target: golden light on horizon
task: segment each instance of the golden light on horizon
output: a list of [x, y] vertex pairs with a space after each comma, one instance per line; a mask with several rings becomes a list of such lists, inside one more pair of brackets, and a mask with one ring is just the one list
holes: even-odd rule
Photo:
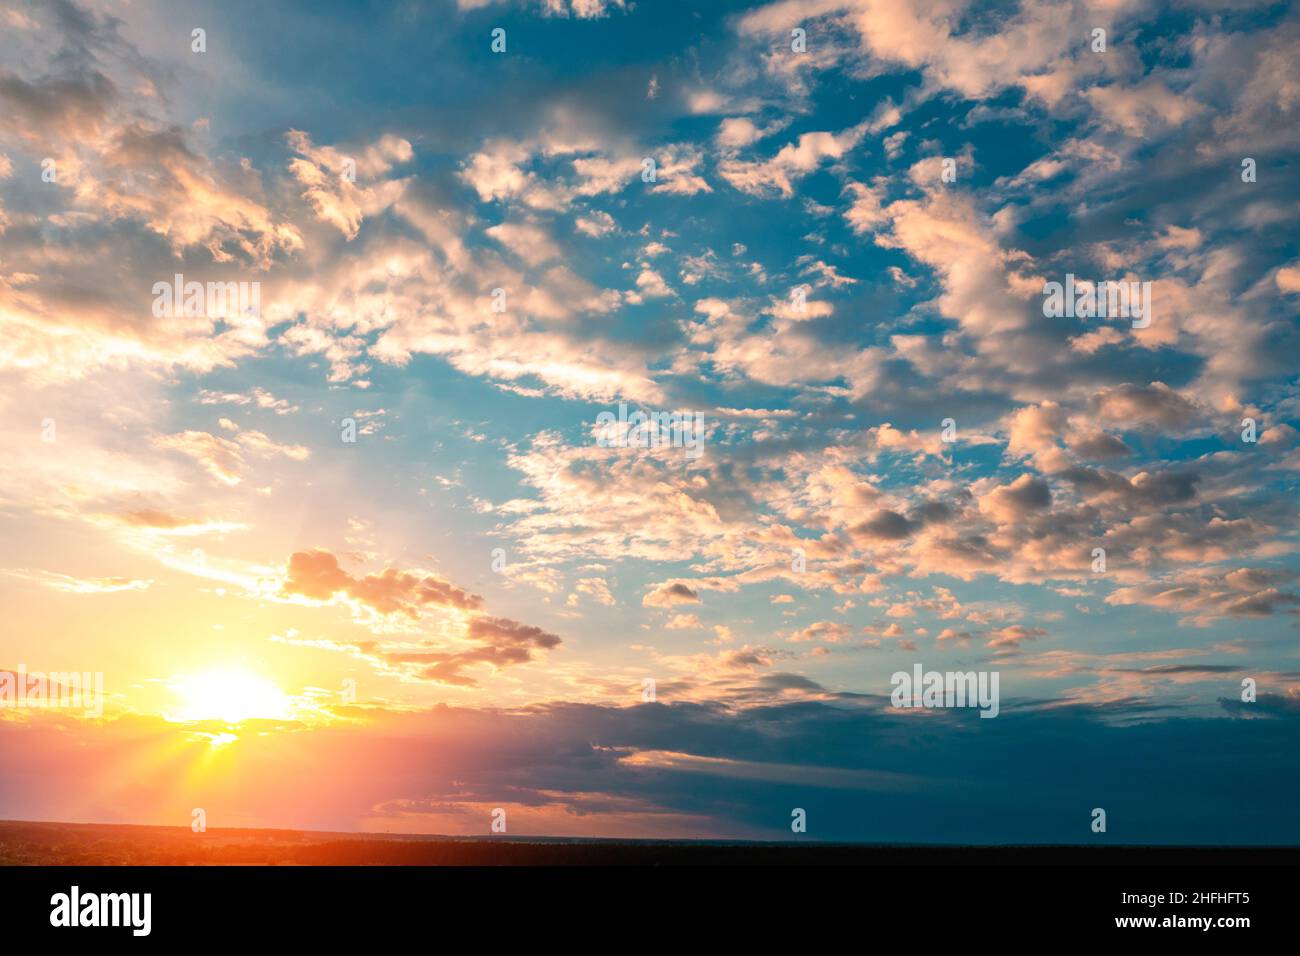
[[171, 722], [222, 721], [228, 724], [237, 724], [250, 719], [286, 719], [293, 716], [294, 701], [270, 680], [256, 673], [238, 667], [208, 670], [179, 678], [169, 686], [181, 703], [176, 711], [163, 714]]

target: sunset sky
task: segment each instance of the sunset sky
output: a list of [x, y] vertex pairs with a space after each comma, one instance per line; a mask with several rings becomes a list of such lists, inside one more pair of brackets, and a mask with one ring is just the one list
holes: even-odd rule
[[[103, 672], [104, 711], [0, 708], [0, 818], [188, 825], [199, 807], [210, 825], [488, 835], [493, 808], [507, 810], [510, 834], [788, 840], [797, 807], [813, 840], [1290, 843], [1300, 841], [1300, 559], [1300, 320], [1300, 17], [1286, 3], [1110, 2], [501, 0], [377, 3], [0, 0], [0, 670]], [[914, 668], [999, 673], [1000, 714], [891, 707], [891, 674]], [[1151, 283], [1151, 320], [1045, 316], [1043, 286], [1067, 278]], [[628, 410], [701, 413], [703, 449], [609, 447], [596, 421]], [[258, 311], [159, 315], [154, 287], [182, 281], [259, 283]], [[1106, 808], [1108, 832], [1090, 831], [1092, 809]]]

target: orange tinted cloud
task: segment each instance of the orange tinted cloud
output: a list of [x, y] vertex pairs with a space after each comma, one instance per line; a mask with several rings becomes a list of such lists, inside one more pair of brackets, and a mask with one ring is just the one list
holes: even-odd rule
[[482, 598], [454, 586], [432, 575], [422, 575], [389, 568], [378, 574], [369, 574], [359, 578], [353, 577], [341, 568], [335, 555], [325, 549], [294, 553], [290, 559], [287, 578], [282, 589], [286, 595], [298, 594], [317, 601], [330, 601], [335, 595], [343, 594], [381, 614], [401, 613], [416, 619], [421, 609], [430, 606], [472, 610], [482, 606]]

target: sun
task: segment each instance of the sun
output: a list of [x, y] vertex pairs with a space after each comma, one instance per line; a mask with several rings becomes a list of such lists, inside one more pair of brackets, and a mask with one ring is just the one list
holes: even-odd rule
[[293, 701], [271, 681], [255, 673], [238, 668], [208, 670], [176, 679], [169, 687], [181, 702], [178, 711], [164, 715], [169, 720], [179, 722], [216, 720], [235, 725], [249, 719], [285, 719], [292, 716]]

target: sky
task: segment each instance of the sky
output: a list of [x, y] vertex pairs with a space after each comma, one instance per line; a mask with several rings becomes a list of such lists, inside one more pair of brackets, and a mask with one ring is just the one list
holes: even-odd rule
[[[491, 0], [379, 3], [0, 0], [0, 673], [101, 674], [101, 708], [0, 705], [0, 818], [190, 826], [199, 809], [208, 825], [488, 835], [498, 815], [512, 835], [989, 843], [1297, 843], [1300, 731], [1298, 536], [1300, 297], [1300, 16], [1280, 3], [783, 0], [774, 3]], [[998, 707], [898, 706], [895, 675], [915, 670], [997, 675]], [[1086, 293], [1105, 281], [1132, 289], [1135, 312], [1050, 308], [1052, 282]], [[636, 413], [682, 416], [688, 430], [636, 430]]]

